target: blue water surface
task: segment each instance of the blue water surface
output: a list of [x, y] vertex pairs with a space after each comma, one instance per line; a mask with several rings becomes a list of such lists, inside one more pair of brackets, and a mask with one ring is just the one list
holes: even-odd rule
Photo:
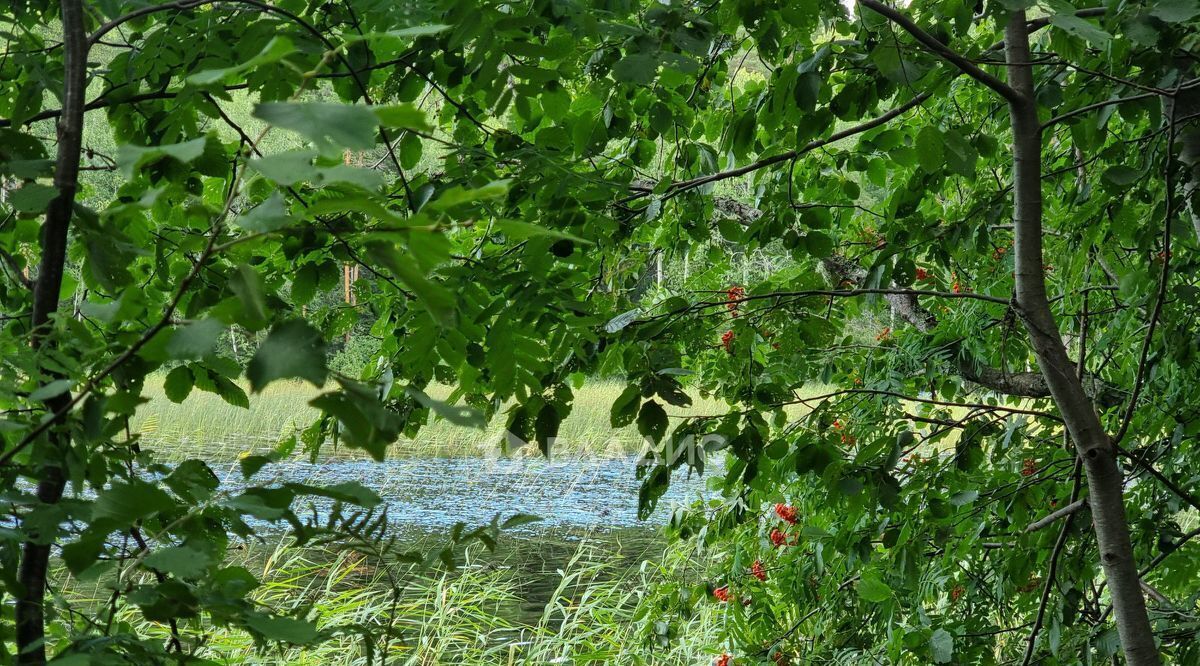
[[[382, 461], [334, 459], [313, 464], [305, 461], [289, 461], [267, 466], [250, 480], [258, 485], [287, 482], [328, 485], [355, 481], [379, 494], [387, 505], [389, 518], [395, 527], [437, 531], [463, 521], [469, 526], [487, 523], [498, 513], [502, 519], [518, 513], [537, 515], [542, 520], [520, 529], [527, 531], [574, 529], [596, 530], [663, 525], [675, 507], [702, 498], [704, 481], [695, 475], [689, 480], [681, 469], [647, 521], [639, 521], [637, 512], [639, 482], [636, 477], [637, 457], [568, 459], [520, 458], [402, 458]], [[225, 491], [234, 493], [245, 484], [236, 463], [213, 464]], [[315, 499], [313, 504], [319, 515], [330, 503]]]

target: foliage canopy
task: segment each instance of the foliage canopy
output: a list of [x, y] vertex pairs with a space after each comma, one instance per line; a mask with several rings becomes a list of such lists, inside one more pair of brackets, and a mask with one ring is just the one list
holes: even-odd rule
[[[1196, 662], [1198, 579], [1196, 437], [1200, 429], [1196, 264], [1200, 219], [1200, 96], [1197, 0], [1156, 0], [1073, 6], [1062, 0], [935, 0], [893, 9], [872, 0], [657, 2], [546, 0], [517, 4], [448, 0], [64, 2], [7, 4], [0, 101], [3, 184], [0, 469], [11, 516], [0, 534], [4, 591], [0, 652], [29, 664], [56, 655], [174, 661], [199, 648], [178, 633], [204, 623], [240, 627], [265, 642], [306, 643], [380, 627], [324, 627], [245, 602], [255, 575], [224, 563], [227, 544], [269, 521], [306, 542], [337, 542], [400, 561], [452, 563], [457, 543], [493, 539], [501, 524], [454, 531], [445, 550], [411, 554], [385, 537], [375, 495], [361, 486], [255, 485], [229, 495], [203, 460], [164, 465], [127, 430], [149, 376], [161, 372], [172, 401], [207, 390], [238, 406], [275, 380], [298, 379], [322, 388], [319, 419], [271, 453], [242, 460], [246, 478], [299, 449], [315, 457], [328, 446], [361, 448], [375, 458], [435, 417], [470, 425], [505, 418], [509, 444], [530, 441], [548, 454], [582, 377], [605, 373], [629, 384], [612, 408], [613, 426], [635, 425], [650, 443], [639, 502], [648, 513], [676, 473], [710, 473], [720, 497], [672, 516], [673, 531], [723, 559], [710, 580], [657, 591], [662, 613], [688, 615], [725, 585], [727, 650], [736, 662], [1101, 663], [1125, 647], [1129, 663]], [[51, 555], [72, 573], [112, 579], [112, 603], [75, 617], [45, 593]], [[329, 367], [329, 349], [364, 320], [379, 343], [360, 376]], [[105, 620], [126, 604], [174, 630], [166, 645]], [[674, 420], [692, 390], [725, 398], [728, 413]], [[318, 525], [299, 512], [303, 496], [333, 498], [342, 509]], [[352, 305], [327, 300], [349, 264], [362, 270]], [[255, 352], [240, 358], [221, 342], [232, 330], [253, 336]], [[665, 262], [683, 274], [647, 290], [647, 269]], [[647, 623], [648, 640], [683, 640], [670, 620]], [[746, 271], [744, 256], [772, 256], [771, 270]], [[456, 387], [446, 403], [425, 394], [435, 381]]]

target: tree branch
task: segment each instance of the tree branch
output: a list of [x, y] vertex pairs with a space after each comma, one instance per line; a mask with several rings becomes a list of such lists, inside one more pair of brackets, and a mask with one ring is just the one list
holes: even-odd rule
[[[706, 184], [745, 175], [772, 165], [791, 160], [817, 149], [882, 125], [923, 103], [931, 97], [931, 93], [921, 93], [912, 99], [873, 119], [834, 133], [828, 137], [812, 141], [800, 148], [762, 159], [742, 167], [727, 170], [670, 184], [661, 197], [665, 200]], [[634, 192], [616, 202], [622, 204], [650, 195], [653, 191], [639, 188]]]
[[[42, 230], [40, 268], [34, 288], [31, 321], [31, 341], [35, 351], [54, 346], [52, 316], [58, 311], [67, 251], [68, 235], [78, 184], [83, 128], [83, 112], [87, 65], [87, 47], [84, 25], [84, 12], [81, 0], [62, 0], [60, 4], [64, 46], [63, 115], [57, 127], [58, 148], [55, 165], [54, 182], [57, 194], [47, 207], [45, 223]], [[17, 663], [42, 665], [46, 662], [44, 608], [48, 567], [53, 540], [33, 533], [23, 544], [17, 579], [20, 589], [17, 595], [15, 613], [16, 625]], [[68, 435], [55, 432], [49, 440], [50, 455], [36, 469], [38, 502], [55, 505], [61, 498], [65, 485], [61, 452], [69, 446]], [[45, 401], [47, 410], [55, 412], [67, 410], [71, 399], [69, 393], [61, 393]], [[45, 376], [54, 377], [54, 372], [48, 371]]]
[[[1039, 372], [1011, 372], [989, 366], [967, 352], [960, 343], [954, 343], [947, 348], [953, 352], [952, 363], [958, 375], [971, 382], [1006, 395], [1033, 398], [1046, 398], [1051, 396], [1045, 377]], [[919, 291], [913, 290], [902, 293], [896, 290], [886, 296], [892, 312], [897, 318], [910, 324], [919, 331], [925, 333], [931, 332], [938, 323], [937, 316], [918, 303]], [[823, 268], [839, 283], [845, 281], [858, 285], [866, 278], [867, 271], [847, 257], [835, 255], [821, 261]], [[1086, 375], [1085, 391], [1101, 405], [1113, 406], [1121, 403], [1121, 391], [1092, 375]], [[1009, 303], [1003, 299], [996, 298], [993, 302]]]
[[858, 0], [860, 4], [883, 16], [903, 29], [919, 42], [948, 62], [959, 68], [962, 72], [987, 86], [1011, 102], [1024, 100], [1023, 96], [1012, 87], [983, 70], [966, 58], [954, 51], [937, 39], [923, 30], [906, 16], [876, 0]]
[[[1065, 546], [1074, 515], [1074, 512], [1067, 514], [1066, 519], [1062, 526], [1052, 551], [1049, 563], [1047, 577], [1042, 592], [1033, 628], [1027, 640], [1022, 666], [1028, 666], [1031, 662], [1037, 637], [1043, 625], [1047, 604], [1056, 579], [1058, 561]], [[1076, 457], [1072, 495], [1072, 504], [1077, 503], [1081, 488], [1082, 474], [1082, 460]]]
[[1028, 534], [1042, 529], [1062, 518], [1070, 516], [1077, 512], [1087, 505], [1086, 499], [1080, 499], [1074, 501], [1067, 505], [1028, 525], [1022, 532]]

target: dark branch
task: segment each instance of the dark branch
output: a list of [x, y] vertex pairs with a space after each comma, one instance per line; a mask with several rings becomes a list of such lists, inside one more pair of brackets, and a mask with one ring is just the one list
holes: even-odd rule
[[937, 39], [923, 30], [906, 16], [876, 0], [859, 0], [860, 4], [878, 13], [902, 28], [918, 41], [943, 59], [957, 67], [965, 74], [987, 86], [1009, 101], [1022, 101], [1024, 97], [1007, 84], [983, 70], [962, 55], [954, 51]]
[[[817, 149], [882, 125], [923, 103], [931, 97], [931, 93], [922, 93], [905, 103], [873, 119], [837, 132], [824, 139], [815, 140], [798, 149], [792, 150], [759, 160], [745, 166], [673, 183], [667, 187], [663, 196], [664, 200], [705, 184], [742, 176], [778, 163], [785, 162]], [[635, 192], [617, 202], [622, 204], [650, 195], [651, 191], [638, 187]]]
[[[953, 364], [957, 372], [962, 378], [991, 390], [1011, 396], [1033, 398], [1050, 398], [1049, 388], [1043, 375], [1039, 372], [1012, 372], [987, 365], [967, 352], [960, 343], [954, 343], [948, 349], [953, 352]], [[932, 312], [920, 305], [918, 298], [921, 294], [914, 290], [904, 292], [895, 289], [886, 297], [892, 312], [899, 319], [908, 323], [921, 332], [928, 333], [936, 327], [938, 320]], [[867, 271], [846, 257], [835, 255], [822, 261], [823, 267], [837, 283], [861, 284], [866, 277]], [[1089, 375], [1084, 378], [1085, 391], [1099, 404], [1106, 406], [1120, 404], [1120, 392], [1096, 377]], [[995, 298], [993, 302], [1008, 303], [1003, 299]]]

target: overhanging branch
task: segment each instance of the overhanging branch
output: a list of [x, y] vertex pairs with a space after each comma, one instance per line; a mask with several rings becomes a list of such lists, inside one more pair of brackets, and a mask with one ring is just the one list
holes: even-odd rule
[[860, 4], [883, 16], [903, 29], [919, 42], [940, 57], [955, 66], [965, 74], [987, 86], [1011, 102], [1023, 101], [1024, 97], [1010, 86], [982, 69], [966, 58], [953, 50], [915, 24], [911, 19], [892, 8], [876, 0], [859, 0]]
[[[961, 378], [993, 391], [1014, 397], [1041, 398], [1051, 397], [1049, 387], [1042, 373], [1036, 371], [1014, 372], [990, 366], [972, 355], [958, 342], [947, 347], [953, 354], [951, 362], [956, 372]], [[921, 305], [916, 293], [892, 293], [885, 296], [894, 315], [923, 333], [930, 333], [938, 323], [937, 316]], [[836, 284], [849, 283], [857, 286], [866, 279], [867, 271], [845, 256], [834, 255], [821, 261], [822, 266]], [[1109, 407], [1121, 404], [1121, 392], [1097, 377], [1086, 374], [1083, 381], [1085, 391], [1098, 405]]]

